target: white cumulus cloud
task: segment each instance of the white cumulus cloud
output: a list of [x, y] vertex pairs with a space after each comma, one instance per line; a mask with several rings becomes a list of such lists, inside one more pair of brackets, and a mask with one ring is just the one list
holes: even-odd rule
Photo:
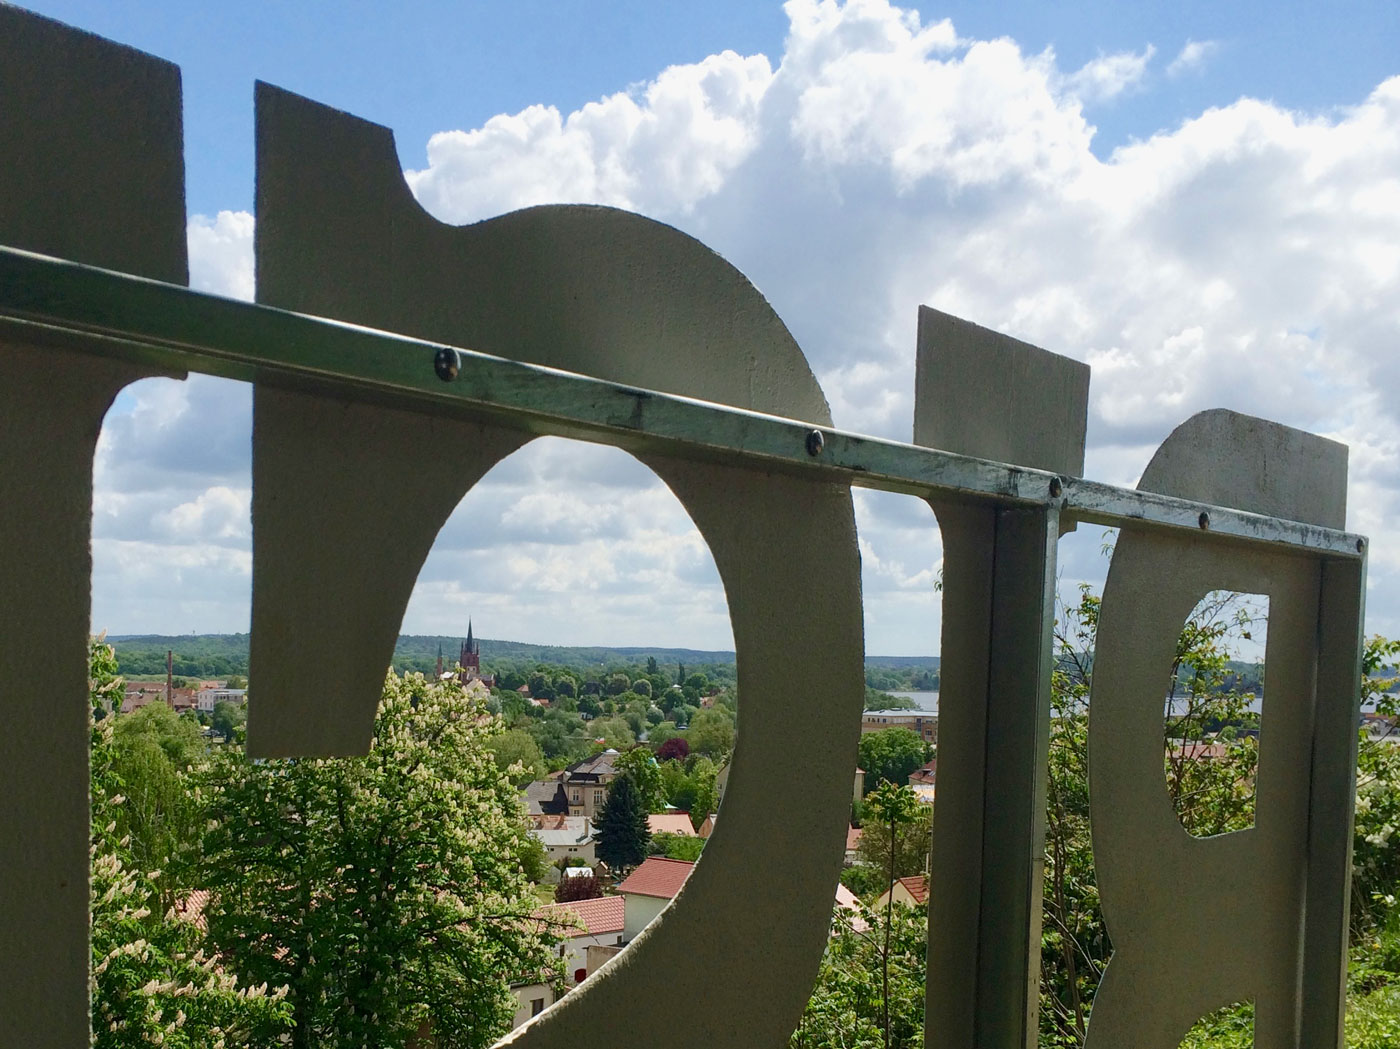
[[1156, 49], [1150, 44], [1141, 52], [1121, 52], [1099, 56], [1066, 78], [1067, 89], [1086, 103], [1095, 103], [1109, 100], [1140, 84]]
[[253, 246], [254, 216], [248, 212], [224, 210], [212, 219], [203, 215], [193, 215], [186, 228], [192, 288], [238, 299], [253, 300], [255, 290]]
[[1168, 76], [1173, 77], [1200, 71], [1219, 50], [1220, 46], [1218, 41], [1210, 40], [1202, 41], [1188, 40], [1173, 60], [1168, 65], [1166, 71]]

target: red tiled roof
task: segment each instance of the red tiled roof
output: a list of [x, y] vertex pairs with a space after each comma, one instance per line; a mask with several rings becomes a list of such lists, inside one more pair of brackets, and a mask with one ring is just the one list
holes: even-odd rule
[[858, 847], [864, 831], [860, 828], [849, 826], [846, 841], [846, 851], [853, 851]]
[[919, 905], [928, 901], [928, 885], [927, 878], [923, 875], [898, 878], [898, 883], [902, 885]]
[[[597, 935], [622, 932], [624, 928], [625, 898], [620, 895], [546, 905], [535, 912], [536, 917], [553, 921], [567, 921], [576, 916], [586, 928], [586, 935]], [[585, 935], [581, 931], [571, 935]]]
[[638, 867], [617, 888], [618, 893], [629, 893], [667, 899], [672, 899], [679, 891], [694, 865], [690, 862], [655, 856], [647, 859]]
[[180, 919], [190, 922], [202, 931], [207, 933], [207, 920], [204, 913], [210, 899], [210, 893], [206, 890], [193, 890], [186, 897], [177, 900], [174, 906], [175, 916]]
[[835, 895], [836, 906], [847, 912], [846, 919], [853, 930], [858, 933], [868, 931], [869, 926], [862, 916], [862, 910], [858, 899], [850, 889], [838, 883]]
[[910, 783], [915, 783], [932, 784], [936, 783], [937, 759], [934, 758], [909, 775], [909, 779]]

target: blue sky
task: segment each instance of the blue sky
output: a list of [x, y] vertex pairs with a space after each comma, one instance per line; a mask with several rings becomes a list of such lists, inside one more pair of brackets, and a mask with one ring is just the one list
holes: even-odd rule
[[[739, 0], [687, 3], [630, 0], [604, 4], [520, 0], [493, 3], [407, 0], [401, 2], [191, 3], [172, 0], [63, 0], [22, 5], [166, 58], [182, 66], [186, 104], [189, 208], [199, 214], [252, 206], [252, 82], [265, 80], [394, 128], [405, 165], [419, 166], [428, 136], [439, 131], [477, 127], [491, 116], [543, 102], [567, 111], [652, 77], [669, 65], [694, 62], [720, 50], [779, 56], [788, 25], [780, 4]], [[1189, 76], [1159, 77], [1095, 115], [1098, 153], [1247, 95], [1310, 111], [1351, 103], [1400, 68], [1400, 5], [1392, 1], [1223, 3], [1210, 0], [1146, 3], [1025, 1], [964, 3], [902, 5], [931, 22], [950, 17], [959, 33], [982, 39], [1009, 36], [1030, 54], [1052, 47], [1061, 64], [1075, 69], [1102, 53], [1139, 52], [1150, 44], [1165, 65], [1191, 41], [1214, 45], [1211, 57]]]
[[[208, 5], [87, 1], [37, 4], [40, 11], [178, 62], [184, 73], [192, 283], [226, 295], [252, 296], [252, 84], [257, 77], [394, 128], [408, 186], [431, 215], [461, 224], [540, 202], [597, 202], [636, 210], [696, 235], [747, 273], [804, 347], [841, 427], [904, 440], [911, 434], [914, 318], [922, 302], [1087, 362], [1093, 367], [1086, 475], [1130, 486], [1170, 429], [1201, 409], [1224, 406], [1337, 438], [1351, 446], [1349, 527], [1373, 535], [1368, 627], [1400, 635], [1400, 406], [1388, 395], [1400, 373], [1400, 4], [894, 4], [887, 0], [793, 0], [788, 4], [333, 4]], [[462, 633], [469, 615], [485, 636], [544, 642], [729, 646], [727, 611], [707, 550], [664, 486], [622, 453], [542, 441], [503, 464], [470, 494], [440, 535], [403, 622], [407, 633]], [[246, 630], [249, 568], [249, 390], [232, 382], [142, 382], [123, 395], [105, 426], [96, 469], [94, 627], [118, 633]], [[889, 654], [936, 651], [940, 546], [929, 508], [908, 498], [857, 492], [869, 652]], [[1087, 527], [1061, 544], [1062, 588], [1103, 578], [1102, 532]]]

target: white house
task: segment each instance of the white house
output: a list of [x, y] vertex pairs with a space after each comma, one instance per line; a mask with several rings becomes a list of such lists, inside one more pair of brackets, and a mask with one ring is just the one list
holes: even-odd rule
[[638, 866], [616, 889], [626, 899], [624, 938], [628, 943], [653, 920], [677, 894], [694, 866], [691, 862], [656, 856], [651, 856]]
[[564, 859], [577, 861], [579, 866], [593, 866], [596, 861], [596, 855], [592, 824], [588, 816], [549, 815], [536, 818], [537, 824], [530, 833], [545, 847], [551, 863]]
[[566, 938], [559, 946], [560, 956], [564, 960], [568, 983], [571, 987], [582, 982], [593, 971], [588, 962], [589, 947], [618, 947], [623, 944], [625, 924], [625, 898], [621, 896], [606, 896], [593, 899], [546, 905], [534, 913], [536, 917], [549, 922], [551, 931]]
[[246, 700], [247, 689], [210, 688], [200, 689], [197, 694], [196, 705], [198, 710], [202, 712], [211, 713], [218, 702], [229, 702], [242, 705]]
[[512, 1027], [518, 1027], [541, 1012], [555, 1000], [552, 989], [548, 985], [541, 983], [513, 984], [511, 988], [517, 999], [517, 1006]]

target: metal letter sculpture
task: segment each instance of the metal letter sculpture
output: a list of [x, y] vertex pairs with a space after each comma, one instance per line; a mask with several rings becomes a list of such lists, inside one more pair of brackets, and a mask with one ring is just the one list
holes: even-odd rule
[[[1168, 439], [1135, 494], [1082, 480], [1088, 368], [928, 309], [920, 314], [915, 446], [834, 432], [820, 387], [783, 323], [739, 272], [679, 231], [612, 208], [540, 207], [455, 229], [426, 217], [404, 186], [389, 130], [258, 84], [257, 306], [225, 302], [172, 286], [186, 281], [178, 70], [163, 61], [0, 5], [0, 389], [0, 705], [0, 1048], [81, 1045], [88, 1039], [86, 645], [90, 609], [92, 458], [103, 415], [120, 387], [145, 375], [208, 371], [255, 384], [251, 754], [362, 755], [405, 605], [433, 538], [459, 500], [491, 467], [541, 433], [606, 442], [629, 450], [670, 485], [711, 547], [730, 605], [745, 707], [723, 816], [687, 886], [656, 923], [580, 989], [506, 1039], [517, 1046], [567, 1046], [598, 1030], [614, 1045], [785, 1046], [818, 970], [840, 863], [863, 696], [860, 579], [850, 484], [917, 494], [935, 506], [946, 549], [940, 773], [932, 865], [926, 1045], [964, 1048], [1035, 1045], [1056, 540], [1078, 520], [1124, 525], [1103, 605], [1091, 742], [1092, 821], [1106, 917], [1116, 948], [1091, 1020], [1091, 1046], [1173, 1046], [1201, 1013], [1245, 996], [1258, 1002], [1258, 1046], [1340, 1046], [1364, 543], [1343, 531], [1344, 448], [1231, 412], [1197, 415]], [[1161, 762], [1160, 699], [1148, 688], [1194, 600], [1215, 586], [1270, 594], [1270, 693], [1261, 752], [1257, 826], [1219, 839], [1191, 840], [1169, 811]], [[1206, 893], [1238, 902], [1250, 929], [1182, 941], [1171, 917]], [[296, 654], [334, 648], [347, 658], [313, 669]], [[442, 447], [452, 450], [452, 471], [420, 469]], [[450, 361], [447, 384], [433, 374], [432, 359]]]

